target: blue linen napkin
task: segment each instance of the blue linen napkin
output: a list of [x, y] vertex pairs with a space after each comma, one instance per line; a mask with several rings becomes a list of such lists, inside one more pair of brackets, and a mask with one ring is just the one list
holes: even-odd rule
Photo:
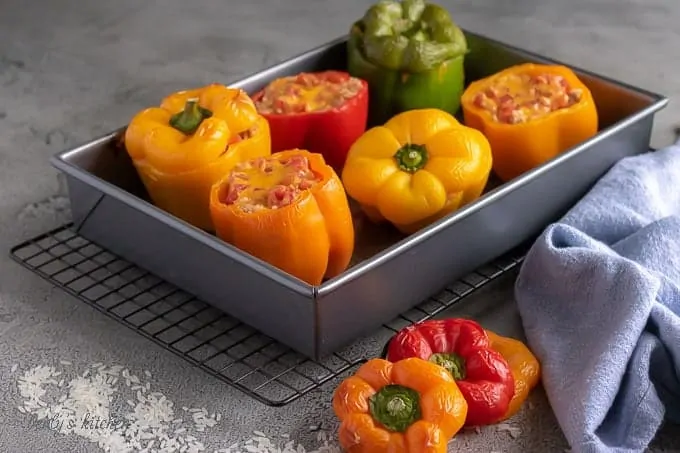
[[574, 453], [634, 453], [646, 450], [664, 420], [680, 423], [680, 144], [619, 161], [561, 221], [548, 227], [530, 250], [521, 268], [515, 289], [516, 298], [529, 345], [542, 363], [544, 387], [559, 423]]

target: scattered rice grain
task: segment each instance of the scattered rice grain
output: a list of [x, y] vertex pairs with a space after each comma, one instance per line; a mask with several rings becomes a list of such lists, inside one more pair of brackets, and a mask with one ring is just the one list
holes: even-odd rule
[[[186, 406], [182, 406], [183, 411], [192, 413], [192, 420], [188, 423], [176, 416], [173, 402], [160, 392], [151, 392], [149, 381], [143, 385], [114, 387], [120, 380], [133, 382], [139, 379], [122, 366], [107, 366], [100, 363], [91, 365], [80, 375], [71, 371], [70, 376], [57, 380], [60, 372], [49, 366], [39, 366], [24, 372], [17, 377], [17, 387], [23, 401], [16, 407], [21, 413], [28, 414], [39, 420], [46, 420], [56, 416], [65, 421], [77, 421], [77, 423], [63, 423], [53, 429], [63, 435], [73, 435], [91, 442], [105, 452], [118, 453], [146, 452], [151, 453], [199, 453], [206, 450], [205, 445], [190, 433], [206, 432], [221, 420], [222, 414], [208, 411], [205, 407], [190, 409]], [[320, 430], [321, 424], [310, 426], [310, 431], [319, 431], [316, 435], [320, 448], [308, 452], [304, 447], [291, 440], [289, 434], [283, 434], [272, 440], [261, 430], [254, 431], [253, 437], [244, 443], [216, 450], [227, 453], [341, 453], [340, 449], [334, 445], [326, 432]], [[119, 426], [103, 428], [81, 425], [86, 415], [91, 418], [120, 420]], [[144, 396], [141, 391], [149, 391]]]
[[503, 423], [496, 426], [496, 430], [499, 432], [506, 432], [514, 439], [518, 438], [521, 434], [521, 430], [518, 426], [514, 426], [506, 423]]

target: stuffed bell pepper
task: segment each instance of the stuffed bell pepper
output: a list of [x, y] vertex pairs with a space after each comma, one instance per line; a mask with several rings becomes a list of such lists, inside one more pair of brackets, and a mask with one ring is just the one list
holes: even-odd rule
[[332, 278], [346, 269], [352, 256], [354, 244], [354, 232], [352, 218], [347, 198], [340, 180], [332, 168], [326, 164], [321, 155], [302, 150], [288, 150], [238, 164], [225, 178], [214, 185], [210, 199], [210, 208], [217, 236], [226, 242], [312, 285], [319, 285], [324, 278]]
[[272, 152], [298, 148], [322, 154], [328, 164], [338, 171], [342, 169], [349, 148], [366, 129], [369, 96], [367, 83], [344, 72], [333, 71], [314, 73], [303, 73], [293, 76], [276, 79], [252, 97], [258, 110], [268, 121], [271, 129]]
[[387, 220], [404, 233], [412, 233], [454, 211], [479, 197], [485, 188], [492, 165], [491, 149], [487, 140], [479, 131], [462, 125], [451, 115], [438, 109], [422, 109], [408, 111], [395, 116], [383, 126], [374, 127], [362, 135], [350, 149], [342, 174], [342, 180], [348, 195], [358, 202], [368, 218], [376, 222]]
[[468, 410], [465, 425], [472, 426], [491, 424], [501, 420], [508, 412], [515, 390], [514, 376], [506, 359], [498, 352], [494, 350], [484, 329], [473, 320], [457, 319], [430, 320], [404, 328], [389, 342], [387, 353], [387, 360], [394, 362], [413, 357], [437, 363], [451, 373], [467, 402]]
[[462, 96], [462, 106], [465, 124], [483, 132], [490, 142], [494, 160], [494, 172], [505, 182], [540, 165], [595, 135], [598, 129], [598, 113], [590, 91], [569, 68], [562, 66], [541, 65], [528, 63], [509, 68], [490, 77], [471, 83]]
[[351, 75], [366, 80], [370, 89], [369, 123], [373, 125], [382, 124], [394, 115], [407, 110], [427, 108], [437, 108], [455, 114], [459, 108], [464, 86], [464, 57], [468, 50], [465, 36], [459, 27], [455, 24], [447, 10], [440, 6], [420, 0], [406, 0], [400, 1], [382, 0], [369, 8], [362, 19], [352, 25], [348, 42], [348, 68]]
[[201, 229], [213, 231], [209, 207], [210, 191], [213, 184], [222, 178], [239, 162], [257, 157], [264, 157], [270, 155], [270, 136], [268, 122], [257, 113], [254, 103], [243, 91], [218, 84], [213, 84], [202, 88], [175, 93], [164, 99], [159, 107], [149, 108], [137, 114], [128, 125], [124, 138], [124, 144], [153, 203], [162, 209]]
[[486, 332], [489, 338], [491, 348], [498, 352], [504, 357], [508, 364], [513, 375], [515, 388], [513, 397], [510, 403], [508, 410], [502, 419], [508, 419], [517, 413], [520, 409], [532, 390], [537, 386], [540, 381], [541, 373], [541, 368], [538, 360], [527, 346], [520, 341], [513, 338], [499, 336], [493, 332], [487, 330]]
[[467, 415], [467, 404], [454, 380], [446, 370], [432, 363], [416, 358], [410, 358], [394, 363], [381, 359], [372, 359], [360, 367], [354, 375], [344, 380], [335, 391], [332, 402], [334, 411], [341, 422], [338, 435], [340, 445], [347, 453], [446, 453], [448, 441], [462, 428]]

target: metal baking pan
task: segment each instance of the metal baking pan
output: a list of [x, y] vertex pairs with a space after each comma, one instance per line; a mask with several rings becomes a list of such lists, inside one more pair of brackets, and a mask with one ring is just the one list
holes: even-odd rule
[[[648, 151], [654, 114], [666, 106], [666, 98], [574, 68], [593, 93], [599, 112], [601, 131], [596, 137], [515, 180], [502, 185], [492, 183], [481, 199], [407, 238], [385, 227], [377, 227], [358, 219], [356, 253], [351, 267], [343, 274], [315, 288], [154, 207], [150, 202], [125, 151], [118, 146], [122, 129], [53, 157], [52, 164], [67, 176], [74, 226], [79, 234], [185, 290], [307, 356], [318, 359], [340, 349], [412, 307], [453, 281], [537, 235], [546, 225], [562, 216], [618, 159]], [[275, 78], [305, 71], [345, 68], [346, 41], [344, 37], [232, 84], [253, 93]], [[555, 61], [467, 32], [471, 51], [466, 60], [467, 81], [487, 76], [509, 66], [525, 62], [556, 63]]]

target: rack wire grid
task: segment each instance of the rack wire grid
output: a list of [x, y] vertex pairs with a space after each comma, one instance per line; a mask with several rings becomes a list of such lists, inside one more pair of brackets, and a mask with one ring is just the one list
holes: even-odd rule
[[129, 262], [98, 246], [74, 232], [70, 223], [14, 246], [10, 252], [12, 258], [23, 266], [75, 297], [130, 328], [213, 376], [269, 406], [283, 406], [320, 387], [330, 380], [344, 375], [371, 357], [378, 356], [383, 346], [395, 332], [410, 324], [429, 319], [457, 303], [470, 294], [518, 265], [523, 257], [525, 248], [518, 249], [451, 284], [438, 294], [386, 324], [374, 335], [320, 361], [313, 361]]

